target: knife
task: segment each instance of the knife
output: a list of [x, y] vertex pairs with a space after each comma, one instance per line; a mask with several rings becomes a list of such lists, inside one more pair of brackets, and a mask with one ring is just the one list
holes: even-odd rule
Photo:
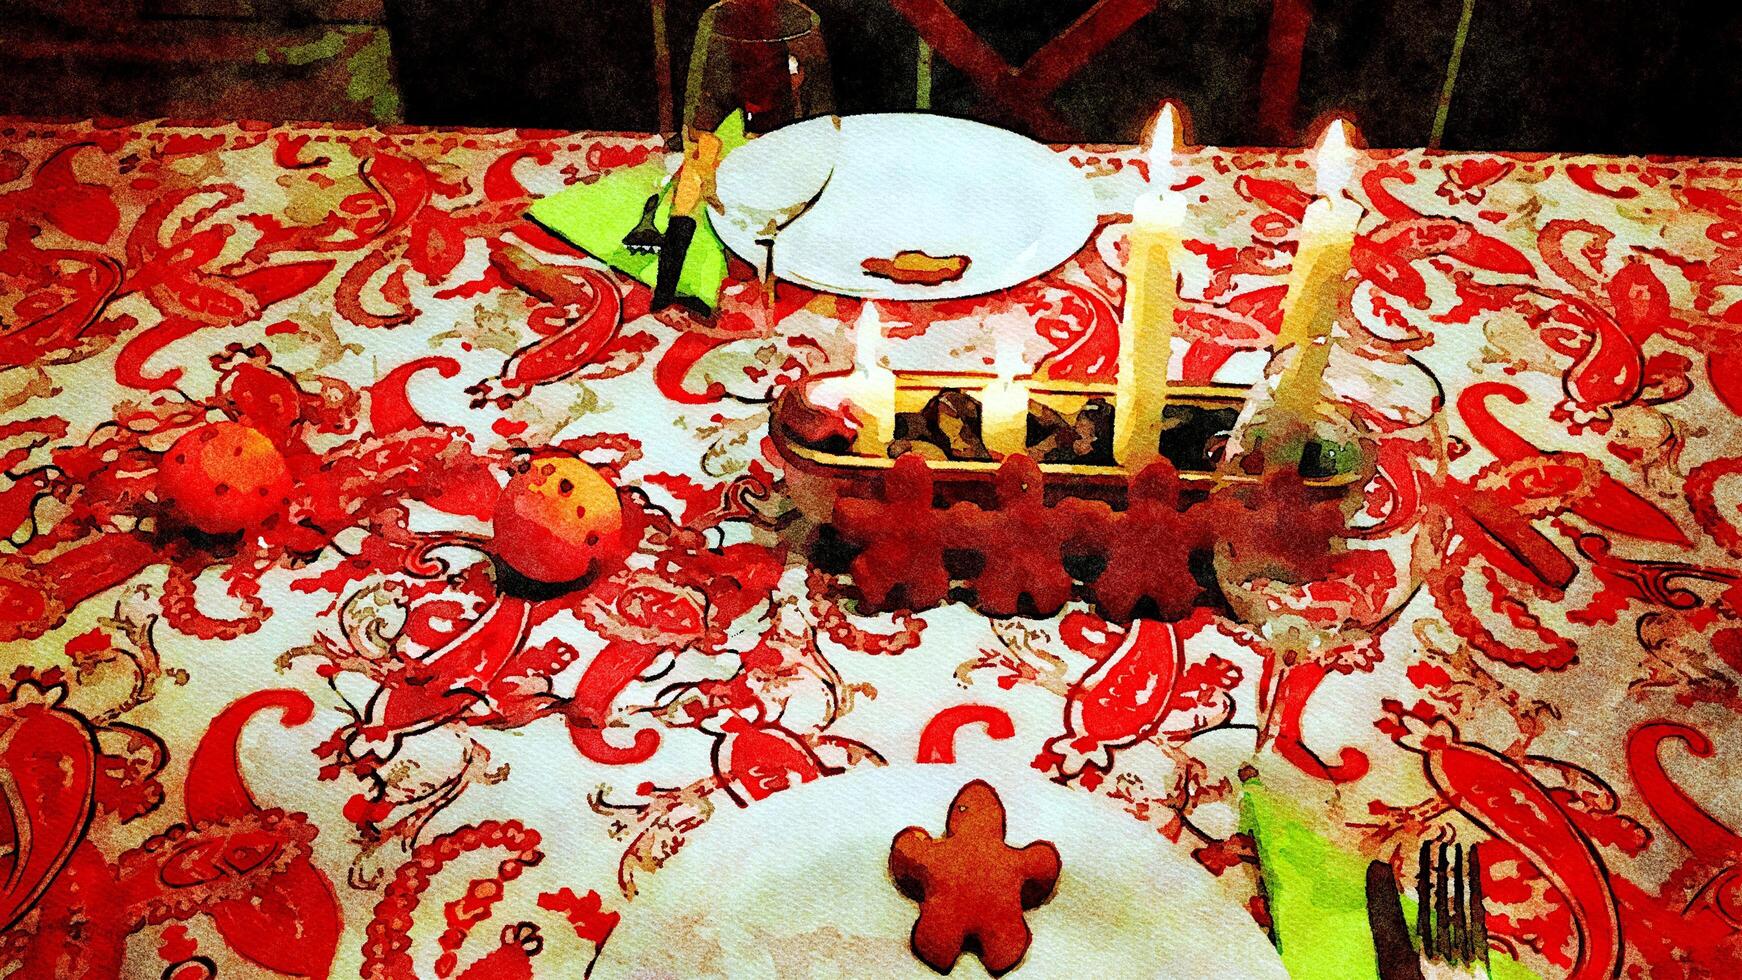
[[719, 138], [708, 132], [696, 135], [694, 145], [686, 156], [679, 174], [668, 221], [659, 255], [656, 280], [651, 305], [651, 310], [658, 311], [676, 303], [676, 293], [689, 247], [696, 229], [695, 213], [703, 198], [706, 184], [710, 182], [722, 147]]
[[1373, 861], [1368, 867], [1366, 877], [1366, 898], [1368, 917], [1377, 963], [1379, 980], [1425, 980], [1417, 952], [1412, 945], [1397, 886], [1390, 865], [1384, 861]]

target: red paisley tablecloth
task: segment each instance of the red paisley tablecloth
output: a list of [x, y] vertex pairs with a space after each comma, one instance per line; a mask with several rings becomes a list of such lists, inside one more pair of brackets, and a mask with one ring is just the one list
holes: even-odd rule
[[[1734, 976], [1742, 972], [1742, 587], [1742, 166], [1719, 162], [1367, 152], [1353, 194], [1366, 205], [1345, 346], [1379, 357], [1415, 356], [1445, 387], [1452, 480], [1430, 491], [1448, 520], [1439, 558], [1404, 611], [1361, 642], [1318, 658], [1275, 664], [1261, 632], [1213, 615], [1157, 629], [1184, 642], [1184, 664], [1167, 668], [1080, 608], [1050, 620], [990, 620], [958, 605], [919, 615], [861, 616], [771, 532], [782, 506], [781, 468], [766, 439], [770, 396], [797, 377], [850, 362], [856, 303], [783, 289], [773, 329], [746, 308], [743, 269], [712, 322], [647, 312], [648, 294], [521, 220], [534, 197], [647, 158], [653, 139], [607, 135], [171, 125], [43, 125], [0, 123], [0, 649], [3, 653], [0, 957], [14, 976], [578, 976], [645, 883], [711, 814], [859, 766], [950, 764], [952, 732], [1058, 775], [1191, 852], [1262, 920], [1250, 841], [1236, 832], [1241, 775], [1319, 803], [1338, 847], [1393, 858], [1445, 833], [1490, 837], [1490, 934], [1545, 976]], [[1264, 361], [1312, 174], [1301, 155], [1209, 150], [1191, 157], [1180, 185], [1193, 202], [1179, 373], [1200, 379]], [[1041, 280], [986, 299], [881, 310], [896, 365], [937, 367], [990, 355], [989, 323], [1032, 327], [1029, 361], [1103, 378], [1115, 361], [1119, 220], [1141, 183], [1134, 153], [1119, 148], [1061, 149], [1091, 176], [1108, 222], [1083, 254]], [[583, 589], [499, 594], [487, 555], [517, 546], [491, 537], [498, 488], [531, 458], [579, 454], [642, 503], [647, 527], [627, 567]], [[198, 430], [285, 465], [281, 494], [172, 514], [190, 498], [172, 443]], [[1070, 772], [1047, 747], [1066, 737], [1106, 759]], [[1513, 522], [1512, 547], [1484, 530], [1497, 514]], [[1263, 712], [1275, 737], [1255, 753], [1251, 731]]]

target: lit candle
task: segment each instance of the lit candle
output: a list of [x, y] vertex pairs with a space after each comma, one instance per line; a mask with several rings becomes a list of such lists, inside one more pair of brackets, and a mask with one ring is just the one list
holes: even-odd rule
[[844, 400], [858, 424], [853, 445], [855, 453], [884, 456], [894, 433], [895, 397], [895, 375], [878, 362], [878, 352], [881, 340], [881, 324], [873, 304], [867, 301], [855, 326], [855, 360], [853, 370], [845, 380]]
[[1275, 346], [1278, 351], [1294, 348], [1294, 355], [1277, 382], [1275, 401], [1278, 418], [1308, 419], [1316, 406], [1322, 376], [1329, 357], [1332, 331], [1341, 308], [1343, 283], [1350, 269], [1353, 238], [1365, 209], [1343, 193], [1353, 177], [1355, 155], [1346, 121], [1334, 118], [1322, 134], [1315, 153], [1316, 187], [1319, 197], [1308, 206], [1300, 230], [1298, 248], [1288, 282], [1287, 305]]
[[1026, 452], [1027, 446], [1028, 412], [1030, 395], [1028, 383], [1015, 379], [1022, 362], [1020, 352], [1014, 344], [999, 343], [994, 366], [998, 377], [985, 386], [980, 393], [981, 425], [982, 442], [988, 450], [998, 456]]
[[1171, 189], [1175, 180], [1174, 157], [1183, 145], [1184, 131], [1177, 108], [1170, 102], [1163, 105], [1152, 128], [1147, 149], [1150, 182], [1156, 193], [1139, 195], [1127, 233], [1128, 253], [1115, 394], [1114, 457], [1120, 465], [1136, 471], [1159, 458], [1159, 442], [1168, 386], [1167, 376], [1177, 302], [1174, 268], [1181, 250], [1186, 216], [1186, 199]]

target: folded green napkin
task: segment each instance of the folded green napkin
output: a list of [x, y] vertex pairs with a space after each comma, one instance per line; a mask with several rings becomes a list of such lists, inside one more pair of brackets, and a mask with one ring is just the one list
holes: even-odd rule
[[[631, 253], [621, 240], [639, 221], [646, 201], [668, 175], [663, 161], [657, 157], [638, 166], [612, 170], [591, 183], [579, 184], [535, 202], [526, 216], [594, 257], [651, 286], [657, 281], [658, 255]], [[705, 206], [697, 216], [697, 226], [679, 279], [678, 293], [699, 300], [711, 309], [716, 305], [727, 268], [725, 248], [712, 229]], [[734, 112], [715, 132], [722, 142], [722, 157], [745, 142], [742, 112]], [[665, 188], [655, 216], [656, 226], [663, 230], [669, 214], [671, 187]]]
[[[1378, 971], [1366, 909], [1365, 875], [1369, 859], [1341, 851], [1314, 830], [1302, 808], [1290, 800], [1267, 791], [1258, 780], [1244, 783], [1241, 828], [1254, 837], [1275, 937], [1284, 966], [1292, 980], [1346, 980], [1377, 977]], [[1536, 973], [1502, 953], [1491, 953], [1491, 980], [1540, 980]], [[1402, 901], [1407, 921], [1413, 924], [1416, 904], [1407, 894]]]

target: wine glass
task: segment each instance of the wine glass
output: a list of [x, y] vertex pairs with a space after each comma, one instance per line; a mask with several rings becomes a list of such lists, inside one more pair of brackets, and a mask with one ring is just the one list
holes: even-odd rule
[[[711, 199], [716, 216], [752, 236], [763, 252], [758, 270], [758, 297], [764, 316], [773, 317], [776, 236], [816, 204], [833, 173], [842, 125], [834, 112], [831, 73], [818, 15], [798, 0], [721, 0], [702, 14], [691, 62], [685, 112], [685, 138], [694, 141], [701, 133], [714, 131], [735, 112], [741, 112], [747, 143], [722, 160]], [[797, 123], [777, 156], [758, 152], [755, 136]]]
[[700, 20], [690, 64], [684, 122], [687, 139], [699, 132], [713, 132], [735, 111], [743, 111], [745, 133], [752, 136], [834, 111], [831, 71], [818, 15], [798, 0], [722, 0], [705, 10]]
[[[1378, 640], [1420, 586], [1436, 557], [1436, 522], [1443, 520], [1433, 488], [1449, 468], [1443, 413], [1444, 393], [1435, 376], [1414, 359], [1378, 357], [1333, 345], [1308, 419], [1294, 418], [1260, 395], [1237, 422], [1223, 470], [1227, 480], [1216, 492], [1247, 507], [1226, 519], [1278, 524], [1274, 535], [1231, 533], [1217, 544], [1214, 563], [1218, 584], [1235, 615], [1261, 637], [1268, 657], [1260, 698], [1263, 720], [1258, 745], [1270, 743], [1304, 769], [1321, 767], [1329, 779], [1353, 778], [1366, 761], [1346, 749], [1342, 763], [1324, 763], [1300, 743], [1300, 713], [1316, 684], [1330, 674], [1371, 670], [1379, 655]], [[1250, 483], [1256, 459], [1271, 467], [1268, 483]], [[1290, 471], [1276, 480], [1278, 464]]]
[[771, 302], [775, 277], [775, 241], [780, 232], [803, 216], [820, 200], [834, 173], [841, 140], [841, 119], [833, 115], [800, 123], [787, 130], [778, 144], [750, 141], [720, 167], [716, 181], [717, 217], [751, 237], [762, 250], [758, 273], [764, 297]]

